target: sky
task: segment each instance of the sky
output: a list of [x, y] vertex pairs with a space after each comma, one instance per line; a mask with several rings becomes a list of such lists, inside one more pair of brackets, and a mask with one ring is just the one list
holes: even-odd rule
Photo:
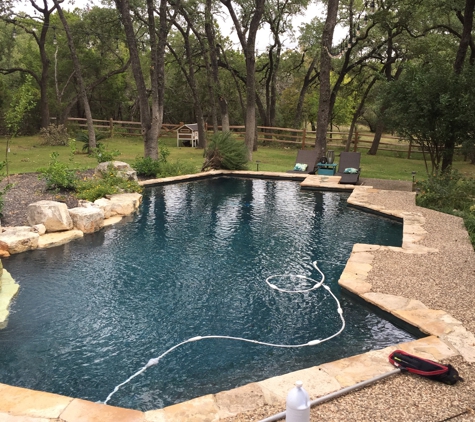
[[[293, 24], [295, 35], [293, 40], [290, 34], [282, 39], [284, 49], [292, 49], [297, 48], [296, 38], [298, 35], [298, 27], [304, 23], [308, 23], [317, 15], [324, 17], [325, 13], [323, 5], [314, 0], [309, 5], [305, 13], [293, 19]], [[216, 16], [220, 27], [224, 35], [228, 36], [236, 49], [241, 48], [237, 35], [233, 30], [233, 26], [231, 22], [231, 18], [227, 17], [225, 13]], [[265, 26], [259, 30], [256, 43], [256, 49], [261, 53], [267, 50], [265, 49], [272, 41], [269, 29]], [[100, 1], [94, 0], [65, 0], [62, 4], [64, 9], [82, 8], [96, 4], [100, 4]], [[346, 33], [342, 30], [337, 28], [335, 34], [335, 44], [345, 37]], [[29, 0], [19, 7], [28, 9]]]

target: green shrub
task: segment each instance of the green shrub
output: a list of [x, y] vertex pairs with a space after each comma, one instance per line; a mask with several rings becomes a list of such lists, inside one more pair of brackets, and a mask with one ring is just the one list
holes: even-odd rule
[[138, 176], [152, 177], [156, 177], [160, 172], [161, 164], [160, 160], [155, 160], [150, 157], [137, 157], [133, 163], [131, 164], [132, 168], [136, 171]]
[[41, 128], [40, 133], [40, 137], [43, 139], [42, 143], [43, 145], [58, 146], [67, 145], [69, 138], [67, 128], [63, 125], [59, 125], [51, 124], [46, 128]]
[[96, 148], [93, 152], [93, 156], [97, 159], [98, 163], [100, 163], [112, 161], [118, 156], [121, 154], [118, 150], [109, 151], [104, 144], [98, 143]]
[[464, 223], [467, 230], [469, 234], [471, 242], [475, 249], [475, 207], [474, 205], [474, 210], [470, 213], [466, 213], [464, 216]]
[[416, 199], [417, 205], [462, 217], [471, 240], [472, 244], [475, 249], [475, 179], [469, 178], [463, 178], [457, 171], [448, 171], [436, 176], [432, 176], [426, 181], [416, 183], [420, 191]]
[[429, 177], [426, 181], [418, 182], [417, 186], [420, 192], [417, 198], [417, 204], [421, 206], [450, 213], [457, 211], [462, 212], [466, 211], [474, 204], [475, 196], [475, 180], [465, 178], [456, 171], [448, 171], [436, 176]]
[[131, 165], [137, 173], [137, 175], [148, 177], [158, 177], [162, 172], [162, 166], [167, 163], [167, 159], [170, 154], [170, 152], [166, 147], [160, 146], [159, 151], [159, 157], [156, 161], [150, 157], [137, 157]]
[[92, 202], [107, 195], [128, 192], [142, 192], [142, 187], [137, 182], [123, 179], [123, 178], [117, 176], [117, 171], [111, 166], [109, 166], [108, 171], [101, 176], [103, 177], [95, 176], [94, 178], [78, 181], [76, 185], [76, 197], [79, 199], [83, 199]]
[[[82, 149], [81, 149], [83, 153], [88, 153], [89, 151], [89, 136], [87, 132], [86, 132], [81, 131], [76, 133], [75, 140], [83, 143]], [[109, 136], [103, 132], [95, 132], [96, 144], [96, 148], [98, 148], [103, 145], [98, 141], [105, 139]]]
[[213, 169], [242, 170], [247, 169], [247, 149], [243, 142], [237, 141], [230, 132], [220, 132], [213, 135], [205, 151], [205, 161], [202, 167], [202, 171]]
[[[12, 184], [8, 183], [6, 186], [1, 189], [0, 190], [0, 216], [3, 215], [4, 201], [4, 196], [8, 190], [12, 187]], [[6, 164], [5, 160], [4, 162], [0, 162], [0, 171], [1, 171], [5, 168]], [[1, 174], [0, 177], [0, 181], [3, 180], [3, 174]]]
[[169, 149], [164, 146], [160, 146], [159, 149], [159, 161], [166, 163], [169, 155], [170, 155], [170, 153]]
[[164, 163], [161, 165], [160, 172], [156, 177], [171, 177], [176, 176], [196, 173], [196, 167], [190, 163], [185, 163], [177, 161], [173, 163]]
[[59, 154], [57, 152], [53, 152], [50, 156], [50, 162], [48, 167], [39, 169], [40, 174], [39, 178], [45, 180], [47, 185], [47, 189], [55, 189], [74, 190], [77, 182], [77, 177], [74, 170], [69, 169], [69, 165], [58, 161]]

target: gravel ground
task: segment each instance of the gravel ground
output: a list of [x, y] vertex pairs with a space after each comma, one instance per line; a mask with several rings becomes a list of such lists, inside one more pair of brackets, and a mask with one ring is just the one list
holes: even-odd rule
[[[26, 216], [26, 209], [29, 204], [42, 200], [52, 200], [66, 203], [69, 209], [77, 206], [78, 201], [69, 191], [46, 191], [46, 181], [39, 179], [37, 172], [24, 174], [12, 175], [8, 179], [4, 178], [0, 184], [0, 189], [10, 183], [11, 187], [3, 197], [4, 201], [3, 211], [1, 221], [1, 226], [29, 226]], [[92, 171], [80, 172], [84, 176], [92, 175]]]

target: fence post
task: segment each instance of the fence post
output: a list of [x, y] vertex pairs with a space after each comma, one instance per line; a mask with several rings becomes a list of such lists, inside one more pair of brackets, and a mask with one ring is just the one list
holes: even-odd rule
[[114, 130], [113, 119], [111, 118], [110, 117], [109, 124], [110, 137], [111, 139], [114, 135]]
[[357, 129], [355, 129], [354, 142], [354, 152], [357, 152], [358, 137], [358, 133]]
[[302, 134], [302, 144], [301, 149], [305, 149], [306, 135], [306, 127], [304, 127]]
[[410, 140], [408, 151], [408, 155], [407, 158], [410, 159], [411, 155], [412, 144], [412, 140]]

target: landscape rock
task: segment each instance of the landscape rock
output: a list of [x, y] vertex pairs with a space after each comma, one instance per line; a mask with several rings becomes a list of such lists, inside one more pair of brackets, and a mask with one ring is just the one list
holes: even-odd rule
[[95, 205], [101, 208], [104, 213], [104, 218], [107, 219], [111, 217], [111, 201], [105, 198], [101, 198], [94, 201], [94, 205]]
[[40, 236], [46, 233], [46, 227], [43, 225], [45, 224], [39, 224], [32, 226], [31, 231], [35, 233], [38, 233]]
[[15, 227], [4, 227], [1, 229], [1, 233], [13, 235], [11, 234], [17, 234], [33, 232], [32, 227], [30, 226], [17, 226]]
[[78, 207], [70, 209], [69, 212], [71, 219], [72, 219], [74, 228], [80, 230], [84, 233], [92, 233], [98, 231], [103, 227], [104, 217], [104, 212], [98, 207], [94, 207], [92, 206], [87, 208], [83, 207]]
[[135, 170], [127, 163], [119, 161], [109, 161], [107, 162], [101, 163], [96, 167], [95, 172], [95, 176], [101, 176], [108, 171], [109, 166], [112, 165], [115, 170], [117, 171], [117, 175], [125, 180], [129, 180], [138, 181], [137, 174]]
[[122, 194], [109, 195], [107, 198], [111, 201], [111, 215], [129, 215], [133, 213], [140, 206], [142, 199], [142, 195], [137, 193], [126, 193]]
[[54, 247], [62, 245], [83, 237], [84, 233], [80, 230], [72, 229], [74, 230], [64, 231], [60, 232], [48, 233], [40, 237], [38, 243], [38, 249], [45, 249]]
[[31, 231], [26, 231], [22, 232], [3, 232], [0, 236], [0, 240], [8, 245], [8, 253], [11, 254], [21, 253], [30, 250], [36, 249], [38, 246], [39, 234], [35, 233]]
[[67, 230], [71, 230], [73, 227], [73, 223], [69, 214], [67, 205], [66, 204], [54, 201], [42, 200], [28, 205], [27, 210], [27, 219], [31, 226], [42, 224], [46, 227], [46, 232], [54, 232]]

